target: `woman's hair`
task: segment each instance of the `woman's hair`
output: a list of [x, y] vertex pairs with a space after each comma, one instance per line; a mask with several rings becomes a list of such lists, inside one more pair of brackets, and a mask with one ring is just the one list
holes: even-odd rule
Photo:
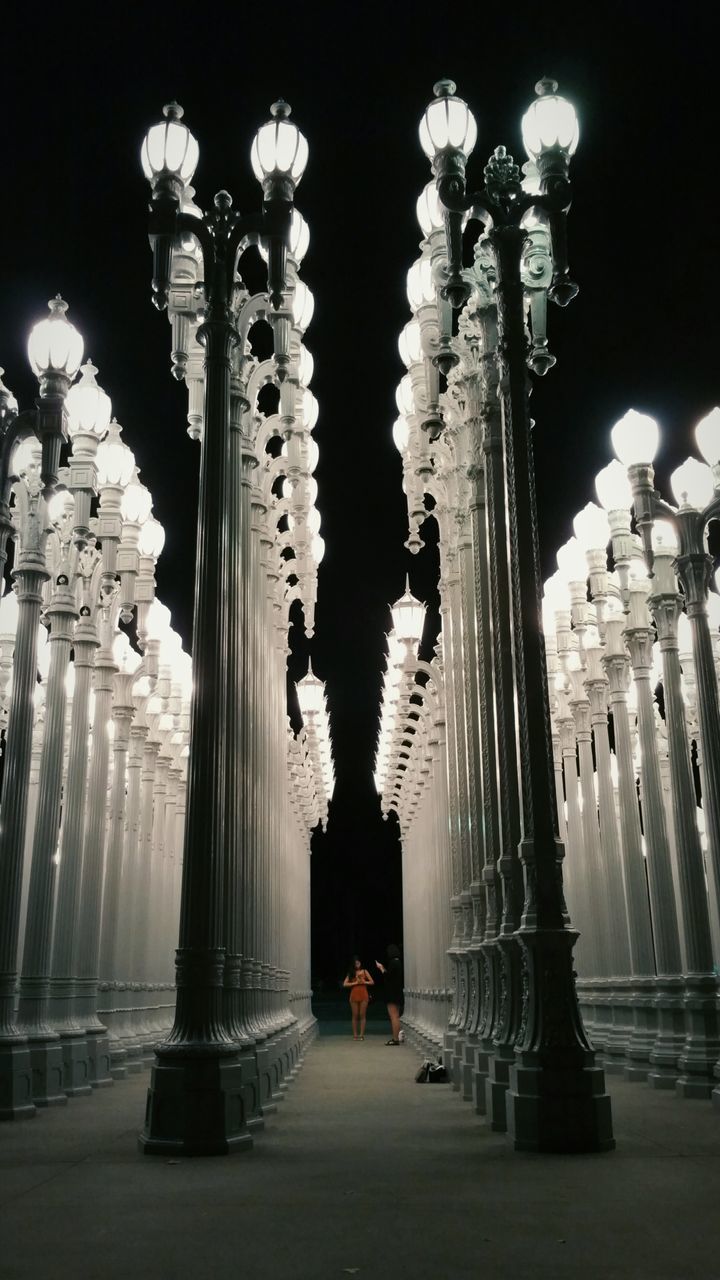
[[361, 964], [360, 956], [354, 955], [352, 959], [348, 969], [347, 976], [349, 979], [355, 977], [356, 969], [356, 964]]
[[400, 950], [398, 946], [394, 944], [390, 944], [387, 948], [387, 956], [388, 960], [400, 959]]

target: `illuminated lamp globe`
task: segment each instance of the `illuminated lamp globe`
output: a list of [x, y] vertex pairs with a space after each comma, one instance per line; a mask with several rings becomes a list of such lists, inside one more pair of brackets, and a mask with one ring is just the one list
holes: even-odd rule
[[443, 206], [440, 200], [436, 183], [432, 181], [426, 185], [417, 201], [416, 210], [418, 222], [424, 235], [428, 237], [436, 230], [442, 229], [444, 224], [443, 211]]
[[419, 126], [420, 146], [431, 161], [441, 151], [458, 150], [466, 157], [473, 151], [477, 138], [477, 128], [475, 120], [466, 103], [455, 95], [456, 85], [450, 80], [441, 80], [434, 87], [435, 98], [427, 107]]
[[48, 642], [48, 632], [45, 626], [39, 623], [37, 637], [37, 668], [42, 680], [46, 682], [48, 675], [52, 649]]
[[34, 434], [30, 434], [16, 445], [11, 455], [9, 470], [9, 474], [13, 476], [22, 476], [39, 469], [41, 463], [42, 449], [40, 441]]
[[573, 523], [574, 531], [580, 545], [585, 552], [597, 550], [604, 550], [610, 540], [611, 532], [606, 511], [593, 502], [588, 502], [584, 508], [575, 516]]
[[291, 306], [292, 317], [294, 326], [304, 333], [310, 322], [314, 311], [314, 299], [310, 290], [303, 281], [298, 280], [296, 283]]
[[182, 651], [182, 639], [178, 632], [169, 626], [162, 636], [160, 643], [159, 661], [163, 665], [173, 668], [176, 661]]
[[98, 384], [95, 377], [97, 370], [89, 360], [82, 367], [80, 380], [69, 390], [66, 400], [68, 416], [68, 433], [72, 439], [78, 435], [94, 436], [100, 440], [108, 429], [112, 414], [112, 407], [110, 398]]
[[557, 93], [557, 82], [546, 78], [536, 84], [536, 98], [523, 116], [521, 128], [524, 147], [530, 159], [536, 161], [547, 151], [559, 151], [570, 157], [575, 153], [579, 139], [579, 126], [575, 108], [569, 101]]
[[400, 415], [396, 420], [393, 426], [392, 431], [393, 440], [396, 447], [401, 454], [405, 451], [409, 443], [410, 429], [406, 417]]
[[676, 500], [681, 507], [690, 506], [701, 512], [711, 501], [714, 493], [714, 483], [711, 467], [694, 458], [689, 458], [670, 475], [670, 484]]
[[570, 612], [571, 602], [567, 582], [558, 570], [545, 582], [543, 598], [555, 613], [565, 613]]
[[574, 536], [569, 539], [558, 550], [556, 556], [560, 575], [567, 583], [584, 582], [588, 575], [588, 568], [585, 554], [580, 543]]
[[272, 120], [259, 128], [251, 148], [251, 164], [256, 178], [264, 189], [276, 182], [290, 182], [294, 188], [301, 179], [307, 164], [309, 152], [307, 141], [296, 125], [288, 119], [291, 109], [287, 103], [280, 100], [271, 106]]
[[177, 656], [174, 662], [173, 669], [173, 676], [177, 680], [181, 687], [181, 695], [184, 701], [189, 700], [192, 692], [192, 660], [191, 655], [182, 650]]
[[164, 548], [165, 541], [165, 533], [162, 524], [152, 516], [149, 516], [143, 525], [139, 536], [138, 548], [140, 555], [151, 557], [156, 561]]
[[182, 122], [183, 108], [174, 102], [163, 106], [164, 121], [150, 128], [141, 146], [141, 164], [146, 178], [154, 187], [161, 178], [175, 179], [184, 186], [192, 180], [199, 158], [199, 145], [187, 127]]
[[712, 467], [720, 463], [720, 408], [716, 407], [698, 423], [695, 430], [697, 446], [706, 463]]
[[618, 459], [627, 467], [652, 464], [659, 444], [659, 429], [656, 421], [651, 417], [631, 409], [615, 425], [611, 431], [612, 444]]
[[135, 458], [133, 453], [121, 440], [119, 424], [113, 421], [105, 439], [98, 447], [96, 460], [99, 487], [109, 486], [124, 488], [130, 481], [135, 469]]
[[317, 423], [319, 414], [319, 406], [317, 400], [311, 390], [307, 388], [303, 391], [302, 400], [302, 419], [304, 427], [309, 431], [312, 431]]
[[65, 489], [57, 489], [48, 502], [47, 507], [49, 520], [52, 525], [57, 526], [61, 524], [66, 516], [69, 516], [74, 506], [74, 501], [72, 493]]
[[308, 530], [313, 534], [319, 534], [321, 525], [321, 518], [320, 513], [316, 507], [311, 507], [307, 514], [306, 521]]
[[425, 619], [425, 606], [410, 593], [409, 576], [406, 580], [406, 587], [405, 592], [391, 607], [394, 631], [398, 639], [403, 643], [414, 647], [418, 645], [422, 637]]
[[632, 490], [626, 469], [618, 459], [613, 459], [607, 466], [600, 471], [596, 477], [595, 484], [596, 490], [600, 504], [607, 511], [625, 511], [629, 512], [633, 504]]
[[399, 384], [396, 390], [396, 404], [400, 415], [407, 417], [415, 413], [414, 396], [412, 382], [410, 376], [406, 374]]
[[72, 381], [81, 365], [84, 347], [83, 339], [80, 333], [66, 318], [67, 304], [59, 294], [48, 303], [50, 316], [36, 324], [31, 331], [28, 341], [28, 356], [32, 369], [41, 381], [50, 373], [55, 372]]
[[407, 274], [407, 296], [411, 308], [414, 313], [424, 305], [434, 303], [436, 299], [436, 290], [433, 278], [431, 260], [427, 257], [421, 257], [412, 265]]
[[162, 642], [171, 625], [171, 613], [169, 609], [156, 598], [149, 604], [146, 621], [146, 631], [149, 639]]
[[304, 717], [324, 711], [325, 707], [324, 688], [323, 682], [316, 677], [312, 671], [311, 663], [309, 662], [307, 674], [296, 685], [301, 713]]
[[311, 382], [314, 370], [314, 360], [310, 351], [304, 345], [300, 345], [297, 367], [297, 375], [298, 381], [301, 386], [307, 387]]
[[[298, 267], [302, 262], [308, 249], [310, 235], [308, 225], [302, 214], [296, 209], [292, 209], [291, 222], [289, 237], [288, 250], [290, 256]], [[266, 263], [269, 257], [267, 245], [259, 240], [258, 247], [261, 256]]]
[[129, 523], [142, 525], [149, 519], [152, 506], [152, 496], [146, 486], [139, 481], [137, 467], [134, 474], [124, 491], [121, 501], [121, 513], [124, 520]]
[[112, 647], [113, 658], [121, 673], [126, 674], [135, 674], [143, 658], [131, 646], [128, 636], [123, 632], [119, 632], [114, 639]]
[[678, 538], [674, 527], [670, 521], [664, 520], [658, 520], [653, 523], [651, 538], [653, 549], [656, 554], [677, 555], [678, 551]]
[[398, 341], [399, 354], [405, 367], [409, 369], [412, 365], [420, 363], [423, 358], [420, 324], [414, 318], [404, 326]]
[[325, 552], [325, 540], [318, 534], [314, 534], [311, 540], [311, 557], [317, 566], [322, 562]]
[[311, 474], [316, 470], [319, 459], [319, 449], [316, 441], [311, 436], [307, 441], [307, 469]]

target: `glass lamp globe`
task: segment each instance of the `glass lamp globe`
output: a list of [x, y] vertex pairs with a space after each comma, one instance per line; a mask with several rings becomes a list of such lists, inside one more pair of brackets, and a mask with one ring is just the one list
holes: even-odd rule
[[580, 545], [585, 552], [605, 549], [611, 537], [609, 522], [606, 511], [593, 502], [588, 502], [584, 508], [575, 516], [573, 523], [574, 532]]
[[562, 151], [569, 157], [573, 155], [577, 148], [579, 137], [578, 119], [574, 106], [565, 98], [557, 94], [557, 82], [543, 79], [536, 87], [537, 96], [523, 117], [521, 128], [524, 146], [530, 159], [536, 161], [545, 151]]
[[619, 460], [615, 459], [598, 473], [595, 482], [596, 491], [601, 505], [607, 511], [630, 511], [633, 504], [632, 489], [625, 469]]
[[404, 416], [399, 416], [396, 420], [393, 426], [392, 431], [393, 440], [396, 447], [401, 454], [405, 451], [408, 445], [410, 433], [410, 429], [407, 420]]
[[146, 486], [139, 481], [137, 467], [133, 476], [124, 491], [121, 501], [121, 515], [126, 522], [141, 525], [149, 518], [152, 506], [152, 496]]
[[714, 466], [720, 462], [720, 408], [715, 408], [696, 425], [696, 440], [699, 450], [708, 465]]
[[652, 533], [652, 545], [655, 552], [676, 555], [678, 551], [678, 541], [675, 529], [671, 522], [666, 520], [657, 520], [653, 522]]
[[415, 412], [414, 397], [412, 382], [409, 375], [405, 375], [399, 384], [396, 391], [396, 404], [400, 415], [407, 417]]
[[161, 638], [160, 647], [159, 660], [162, 665], [173, 667], [175, 662], [182, 650], [182, 639], [178, 632], [169, 626]]
[[544, 599], [554, 613], [563, 612], [570, 612], [571, 604], [567, 583], [558, 570], [544, 583]]
[[407, 297], [413, 313], [424, 305], [434, 303], [436, 299], [436, 289], [432, 274], [432, 263], [428, 257], [421, 257], [412, 265], [407, 274]]
[[177, 178], [184, 186], [191, 181], [199, 159], [199, 145], [182, 120], [183, 108], [173, 102], [163, 107], [164, 121], [150, 128], [144, 140], [141, 150], [141, 163], [146, 179], [154, 185], [160, 177], [167, 176]]
[[436, 230], [441, 229], [444, 224], [442, 204], [440, 200], [435, 181], [431, 181], [426, 185], [417, 201], [416, 210], [418, 222], [424, 235], [428, 237]]
[[419, 126], [420, 146], [431, 161], [439, 151], [458, 150], [468, 157], [472, 151], [477, 139], [477, 128], [475, 120], [466, 103], [455, 95], [455, 85], [451, 80], [439, 81], [434, 87], [435, 98], [426, 109]]
[[149, 639], [162, 642], [170, 626], [171, 620], [171, 614], [168, 608], [156, 598], [149, 604], [146, 620], [146, 630]]
[[588, 568], [585, 553], [577, 538], [573, 536], [557, 550], [557, 559], [560, 576], [567, 582], [584, 582], [588, 575]]
[[70, 380], [74, 378], [81, 364], [84, 347], [83, 339], [79, 332], [66, 318], [67, 305], [59, 294], [47, 304], [51, 313], [48, 318], [37, 323], [31, 331], [28, 341], [28, 357], [34, 373], [40, 378], [53, 371], [62, 374]]
[[69, 390], [66, 400], [68, 416], [68, 433], [72, 439], [79, 434], [89, 435], [101, 439], [109, 428], [112, 412], [111, 399], [98, 384], [95, 377], [97, 370], [89, 360], [82, 368], [80, 380]]
[[611, 431], [612, 443], [618, 458], [627, 467], [638, 465], [651, 465], [659, 444], [659, 429], [656, 421], [651, 417], [631, 409], [615, 425]]
[[399, 354], [404, 365], [408, 369], [414, 364], [420, 363], [423, 357], [420, 325], [414, 318], [404, 326], [398, 341]]
[[177, 656], [174, 662], [173, 669], [174, 678], [180, 683], [182, 696], [185, 701], [189, 700], [192, 690], [192, 660], [191, 655], [182, 650]]
[[320, 534], [314, 534], [311, 540], [311, 556], [316, 565], [321, 564], [325, 551], [325, 541]]
[[51, 647], [48, 642], [48, 630], [41, 624], [39, 624], [37, 636], [37, 668], [42, 680], [46, 681], [48, 676], [51, 654]]
[[319, 510], [315, 507], [311, 507], [308, 512], [306, 518], [307, 527], [311, 534], [319, 534], [321, 523], [321, 518]]
[[306, 346], [301, 345], [299, 351], [297, 366], [297, 375], [298, 381], [301, 386], [307, 387], [311, 382], [314, 370], [314, 360], [311, 353]]
[[258, 130], [251, 148], [251, 163], [256, 179], [263, 185], [273, 179], [289, 179], [295, 187], [302, 178], [308, 159], [308, 144], [303, 134], [288, 118], [291, 109], [288, 104], [278, 100], [271, 108], [273, 119]]
[[52, 525], [56, 526], [60, 525], [65, 517], [72, 511], [74, 504], [73, 496], [67, 489], [57, 489], [47, 503], [48, 515], [49, 520]]
[[317, 400], [312, 392], [307, 388], [303, 391], [302, 400], [302, 418], [303, 424], [308, 431], [312, 431], [317, 423], [319, 414], [319, 406]]
[[141, 555], [151, 557], [157, 560], [165, 544], [165, 533], [162, 524], [152, 516], [149, 516], [143, 525], [139, 536], [138, 548]]
[[312, 293], [303, 281], [297, 280], [295, 287], [291, 307], [293, 323], [303, 333], [311, 321], [314, 310], [314, 299]]
[[112, 647], [113, 658], [121, 673], [126, 674], [135, 674], [142, 660], [141, 655], [132, 648], [128, 636], [123, 632], [119, 632], [114, 639]]
[[113, 422], [106, 438], [98, 447], [96, 460], [99, 487], [108, 486], [125, 487], [130, 481], [135, 469], [135, 458], [133, 452], [121, 441], [119, 424]]
[[316, 441], [312, 438], [308, 438], [307, 443], [307, 469], [311, 474], [316, 470], [319, 459], [319, 449]]
[[700, 511], [704, 509], [712, 500], [714, 492], [714, 483], [711, 468], [706, 464], [694, 458], [689, 458], [671, 474], [670, 483], [675, 498], [679, 506], [684, 506], [688, 505]]
[[296, 685], [301, 712], [303, 717], [320, 712], [325, 709], [324, 689], [324, 683], [315, 676], [309, 663], [307, 674]]
[[405, 592], [391, 607], [394, 632], [400, 641], [414, 647], [418, 645], [422, 637], [425, 618], [425, 606], [410, 593], [408, 578]]
[[38, 470], [41, 464], [42, 448], [40, 441], [34, 434], [30, 434], [16, 445], [11, 455], [9, 474], [15, 476], [25, 475], [34, 470]]
[[[298, 267], [301, 264], [307, 252], [310, 236], [308, 224], [299, 210], [294, 208], [292, 212], [288, 248], [288, 252]], [[267, 245], [260, 240], [257, 247], [263, 260], [267, 262], [269, 257]]]

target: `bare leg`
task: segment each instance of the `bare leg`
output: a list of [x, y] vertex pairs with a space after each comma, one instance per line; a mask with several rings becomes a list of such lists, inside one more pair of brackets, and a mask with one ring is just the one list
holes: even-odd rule
[[352, 1031], [354, 1040], [358, 1038], [358, 1003], [351, 1000]]
[[387, 1011], [391, 1025], [392, 1039], [398, 1042], [400, 1029], [400, 1021], [399, 1006], [395, 1004], [387, 1003]]
[[360, 1032], [361, 1039], [365, 1035], [366, 1015], [368, 1003], [369, 1002], [365, 1001], [360, 1003], [359, 1010]]

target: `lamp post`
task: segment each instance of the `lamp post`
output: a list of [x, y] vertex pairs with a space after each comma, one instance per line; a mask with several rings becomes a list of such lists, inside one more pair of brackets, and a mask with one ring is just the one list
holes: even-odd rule
[[192, 694], [187, 806], [175, 1023], [167, 1040], [158, 1047], [141, 1146], [146, 1153], [216, 1154], [248, 1148], [252, 1141], [243, 1117], [242, 1072], [237, 1043], [225, 1027], [222, 996], [225, 947], [223, 928], [227, 800], [226, 687], [229, 654], [236, 649], [228, 630], [235, 626], [239, 584], [229, 571], [228, 519], [232, 352], [239, 339], [231, 308], [238, 254], [247, 241], [262, 238], [268, 251], [268, 290], [270, 305], [277, 310], [283, 302], [294, 189], [307, 162], [307, 142], [290, 120], [287, 104], [276, 103], [269, 123], [257, 131], [251, 159], [264, 193], [262, 214], [244, 217], [232, 212], [231, 198], [225, 191], [216, 195], [213, 213], [199, 217], [183, 211], [182, 202], [198, 160], [198, 144], [182, 121], [182, 110], [174, 103], [165, 109], [165, 120], [149, 130], [142, 151], [143, 168], [152, 188], [150, 232], [154, 265], [153, 294], [160, 309], [167, 305], [173, 246], [181, 234], [195, 238], [201, 256], [205, 286], [205, 315], [196, 337], [205, 349], [205, 386], [198, 523], [193, 662], [196, 675]]
[[523, 190], [519, 170], [503, 147], [497, 148], [486, 167], [483, 191], [467, 194], [464, 169], [477, 135], [475, 121], [450, 80], [439, 82], [420, 126], [421, 145], [431, 161], [445, 215], [448, 256], [446, 295], [455, 307], [465, 303], [471, 287], [463, 274], [461, 252], [464, 215], [483, 220], [494, 259], [500, 341], [498, 354], [503, 415], [503, 455], [507, 501], [507, 546], [501, 552], [508, 557], [511, 598], [500, 605], [511, 610], [513, 639], [516, 751], [521, 790], [521, 838], [519, 852], [524, 874], [525, 902], [516, 936], [521, 950], [522, 1008], [507, 1099], [508, 1127], [518, 1150], [607, 1150], [613, 1146], [609, 1099], [580, 1019], [572, 972], [572, 947], [578, 935], [570, 928], [562, 891], [561, 858], [551, 774], [552, 747], [540, 606], [537, 521], [531, 448], [527, 377], [528, 356], [522, 274], [523, 254], [528, 235], [523, 219], [534, 208], [547, 219], [552, 237], [554, 268], [548, 297], [563, 306], [578, 292], [569, 275], [566, 251], [566, 215], [570, 204], [569, 161], [579, 138], [573, 106], [557, 94], [555, 82], [544, 80], [537, 85], [538, 96], [523, 119], [523, 134], [528, 154], [537, 167], [540, 191]]
[[[709, 524], [720, 517], [720, 410], [715, 409], [696, 427], [696, 440], [707, 463], [690, 458], [670, 477], [678, 508], [666, 502], [655, 489], [653, 462], [660, 434], [655, 420], [631, 409], [612, 429], [613, 446], [621, 462], [628, 469], [636, 521], [653, 587], [650, 599], [657, 624], [666, 672], [665, 690], [668, 701], [668, 743], [678, 834], [679, 879], [684, 920], [687, 968], [684, 1001], [688, 1023], [677, 1089], [704, 1097], [713, 1089], [708, 1057], [717, 1054], [720, 1032], [717, 1014], [710, 917], [693, 800], [693, 788], [679, 680], [680, 674], [677, 647], [677, 625], [682, 602], [690, 621], [693, 661], [697, 686], [697, 712], [704, 753], [703, 796], [708, 853], [708, 886], [716, 916], [720, 903], [720, 701], [706, 601], [713, 567], [705, 541]], [[657, 519], [669, 522], [676, 540], [671, 558], [662, 539], [656, 551], [652, 541]], [[673, 587], [673, 564], [682, 587], [684, 602]], [[720, 1089], [714, 1088], [713, 1098], [720, 1106]]]
[[0, 1118], [8, 1119], [34, 1115], [29, 1045], [14, 1021], [14, 1009], [21, 892], [33, 720], [33, 696], [37, 675], [37, 635], [42, 599], [42, 589], [47, 577], [45, 546], [48, 529], [47, 502], [57, 482], [61, 443], [66, 433], [65, 399], [82, 360], [83, 343], [80, 335], [65, 317], [67, 306], [59, 296], [49, 304], [51, 316], [34, 327], [28, 345], [30, 362], [39, 380], [40, 392], [35, 411], [20, 413], [6, 390], [1, 398], [2, 436], [0, 443], [0, 561], [4, 562], [7, 539], [13, 527], [8, 500], [15, 476], [15, 446], [33, 432], [41, 443], [39, 466], [29, 466], [25, 479], [16, 482], [18, 552], [13, 573], [17, 591], [18, 609], [12, 694], [9, 710], [3, 786], [2, 823], [0, 829], [0, 1081]]

